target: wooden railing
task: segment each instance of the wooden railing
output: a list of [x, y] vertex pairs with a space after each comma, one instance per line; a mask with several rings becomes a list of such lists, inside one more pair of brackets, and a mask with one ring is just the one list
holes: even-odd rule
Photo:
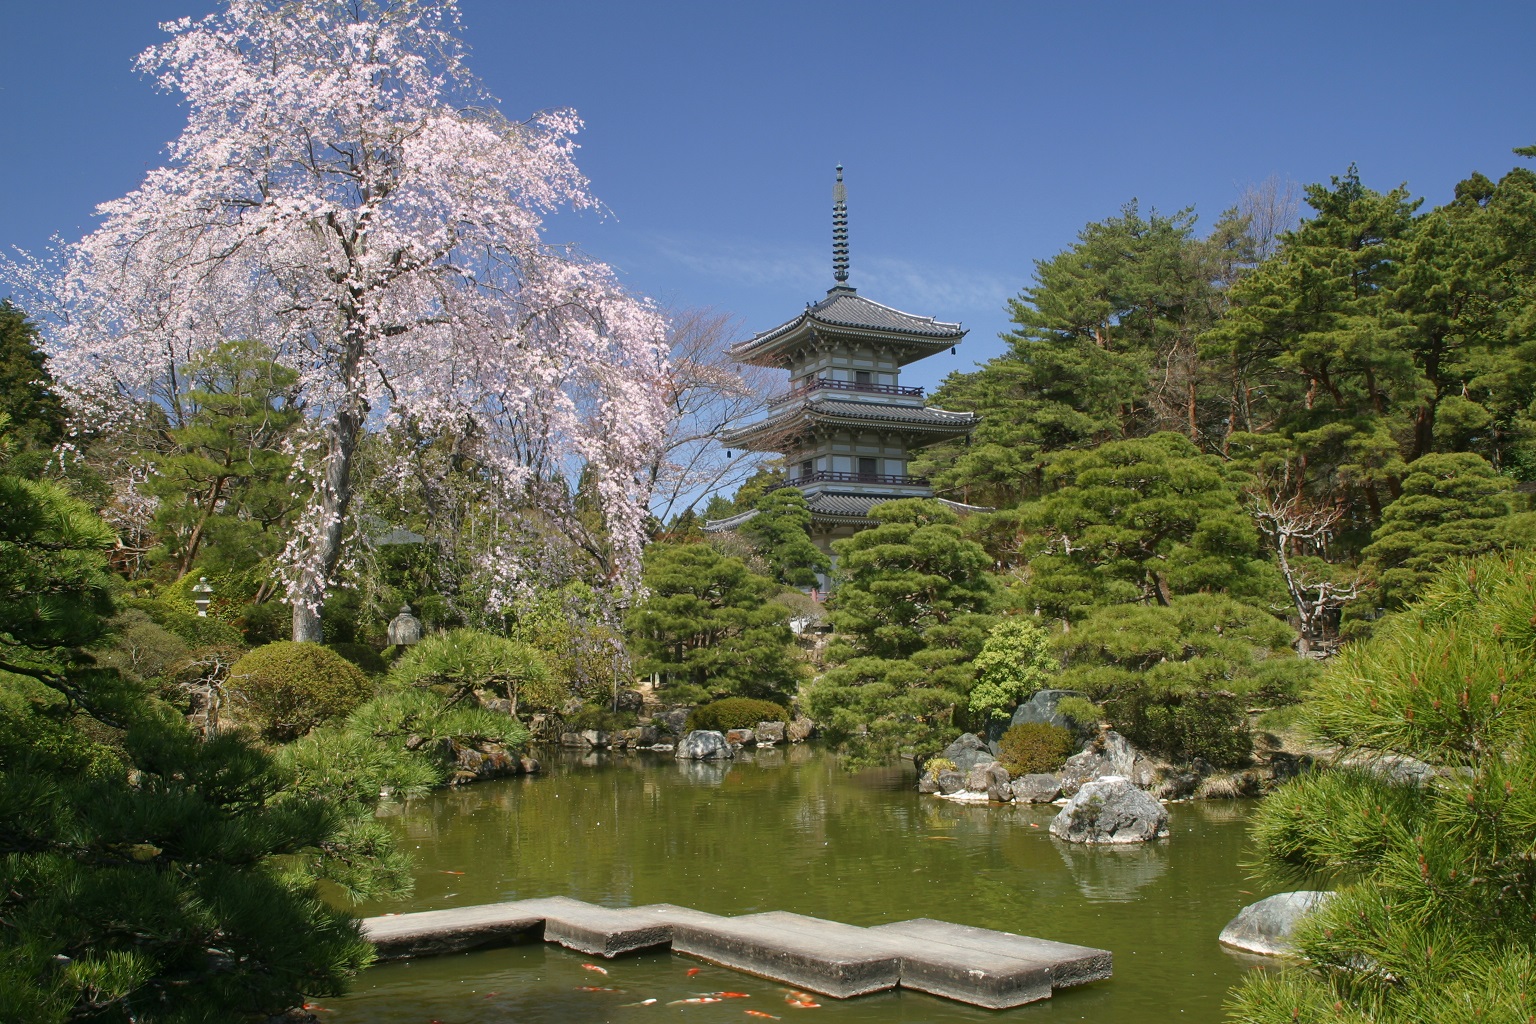
[[797, 385], [786, 392], [770, 400], [770, 405], [802, 397], [816, 390], [827, 390], [848, 391], [867, 394], [878, 394], [912, 398], [922, 398], [925, 393], [923, 387], [908, 387], [896, 385], [851, 382], [822, 378], [816, 378]]
[[896, 486], [928, 486], [928, 478], [899, 474], [889, 474], [831, 471], [820, 470], [798, 475], [779, 485], [796, 487], [815, 482], [834, 482], [865, 483]]

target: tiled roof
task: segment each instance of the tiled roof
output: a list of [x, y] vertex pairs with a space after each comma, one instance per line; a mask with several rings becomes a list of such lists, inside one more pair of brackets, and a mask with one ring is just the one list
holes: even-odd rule
[[856, 427], [863, 424], [896, 426], [920, 434], [952, 435], [973, 429], [980, 419], [975, 413], [956, 412], [930, 407], [861, 401], [827, 400], [825, 396], [814, 393], [804, 401], [782, 407], [771, 416], [724, 432], [720, 438], [726, 445], [741, 445], [752, 437], [788, 428], [799, 422], [833, 423]]
[[[890, 495], [860, 495], [829, 493], [813, 493], [806, 496], [813, 518], [831, 519], [845, 522], [856, 521], [868, 524], [876, 522], [868, 514], [875, 504], [912, 496]], [[758, 511], [754, 509], [725, 519], [706, 521], [703, 528], [706, 532], [721, 532], [735, 529], [757, 515]], [[935, 500], [961, 514], [994, 511], [988, 507], [970, 505], [940, 498]]]
[[829, 328], [914, 336], [925, 341], [934, 349], [941, 349], [959, 341], [966, 332], [960, 325], [904, 312], [860, 296], [851, 287], [835, 287], [826, 298], [811, 306], [798, 316], [768, 331], [757, 334], [751, 339], [733, 346], [731, 350], [732, 356], [740, 360], [771, 346], [776, 341], [792, 333], [803, 324], [812, 322]]

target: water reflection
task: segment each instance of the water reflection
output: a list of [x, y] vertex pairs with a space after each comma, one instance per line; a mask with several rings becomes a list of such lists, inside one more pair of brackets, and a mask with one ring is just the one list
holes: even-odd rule
[[1169, 869], [1172, 844], [1166, 840], [1134, 844], [1077, 844], [1053, 840], [1055, 846], [1078, 889], [1091, 902], [1128, 902], [1136, 900], [1140, 891], [1163, 876]]
[[[848, 773], [820, 750], [800, 745], [760, 751], [734, 762], [679, 762], [668, 753], [544, 752], [545, 774], [473, 785], [387, 805], [382, 815], [417, 861], [417, 891], [409, 900], [360, 907], [365, 916], [560, 894], [617, 907], [664, 901], [727, 915], [783, 909], [865, 926], [923, 916], [1112, 949], [1116, 957], [1115, 979], [1001, 1016], [1031, 1024], [1082, 1019], [1150, 1021], [1149, 1006], [1190, 1022], [1220, 1022], [1222, 994], [1243, 970], [1214, 940], [1234, 911], [1254, 898], [1239, 866], [1247, 801], [1171, 807], [1173, 839], [1136, 848], [1072, 847], [1048, 836], [1054, 806], [965, 806], [915, 793], [910, 768]], [[578, 989], [593, 980], [573, 955], [541, 945], [371, 969], [352, 998], [325, 1001], [330, 1023], [421, 1024], [434, 1016], [446, 1022], [625, 1021], [661, 1017], [660, 1007], [625, 1008], [605, 994]], [[615, 960], [605, 982], [641, 997], [729, 988], [754, 992], [754, 1007], [768, 1011], [783, 998], [771, 985], [724, 972], [707, 982], [681, 977], [689, 963], [663, 956]], [[890, 995], [824, 1005], [818, 1016], [843, 1024], [1000, 1019], [926, 997]], [[740, 1006], [727, 1015], [692, 1006], [672, 1010], [705, 1020], [743, 1019]], [[1135, 900], [1135, 912], [1104, 906]]]

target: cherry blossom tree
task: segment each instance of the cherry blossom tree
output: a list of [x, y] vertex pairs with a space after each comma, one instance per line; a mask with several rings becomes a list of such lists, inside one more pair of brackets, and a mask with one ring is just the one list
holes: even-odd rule
[[[474, 429], [481, 461], [506, 507], [559, 511], [568, 481], [592, 480], [624, 583], [638, 563], [651, 466], [667, 425], [665, 322], [649, 304], [623, 293], [609, 267], [542, 239], [543, 217], [557, 209], [597, 206], [573, 160], [576, 115], [554, 110], [517, 123], [503, 116], [467, 69], [454, 0], [227, 0], [221, 13], [164, 24], [171, 39], [142, 53], [137, 66], [184, 100], [189, 117], [164, 166], [151, 171], [138, 189], [100, 207], [100, 227], [47, 262], [25, 260], [10, 266], [43, 318], [53, 372], [71, 389], [76, 412], [102, 424], [156, 402], [176, 419], [181, 366], [226, 341], [253, 340], [299, 375], [298, 398], [311, 425], [295, 453], [317, 496], [282, 558], [295, 639], [319, 640], [321, 603], [343, 556], [352, 505], [354, 457], [361, 434], [407, 416], [428, 429]], [[508, 587], [520, 580], [515, 557], [502, 554], [495, 569]]]

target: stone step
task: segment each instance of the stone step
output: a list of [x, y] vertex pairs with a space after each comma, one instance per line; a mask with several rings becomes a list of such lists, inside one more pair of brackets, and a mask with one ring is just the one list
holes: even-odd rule
[[870, 931], [913, 939], [1050, 965], [1052, 989], [1059, 989], [1109, 978], [1112, 973], [1112, 954], [1108, 951], [994, 930], [956, 924], [923, 918], [874, 927]]
[[370, 918], [362, 922], [362, 936], [375, 944], [379, 959], [388, 960], [453, 953], [486, 946], [508, 945], [523, 942], [541, 941], [544, 937], [545, 915], [526, 910], [519, 901]]
[[661, 947], [828, 996], [843, 998], [903, 987], [987, 1008], [1003, 1009], [1050, 997], [1052, 990], [1110, 977], [1112, 963], [1107, 951], [924, 918], [867, 928], [780, 911], [725, 917], [665, 903], [617, 910], [558, 896], [472, 907], [367, 919], [362, 933], [377, 945], [382, 960], [451, 952], [482, 946], [540, 939], [602, 957]]
[[900, 982], [900, 955], [890, 942], [871, 937], [866, 929], [784, 912], [773, 912], [730, 918], [674, 920], [672, 950], [827, 996], [845, 998], [893, 988]]

